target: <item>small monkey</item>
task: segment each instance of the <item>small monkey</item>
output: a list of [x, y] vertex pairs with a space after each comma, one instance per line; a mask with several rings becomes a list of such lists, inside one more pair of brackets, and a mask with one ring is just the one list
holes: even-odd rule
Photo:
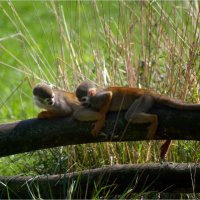
[[66, 91], [54, 88], [44, 83], [40, 83], [35, 86], [33, 90], [34, 100], [36, 105], [41, 108], [45, 109], [45, 111], [43, 111], [38, 114], [38, 118], [42, 119], [45, 118], [63, 117], [72, 116], [76, 119], [80, 121], [94, 121], [98, 120], [102, 116], [97, 112], [95, 111], [90, 108], [87, 108], [81, 105], [76, 96], [75, 93], [71, 93]]
[[[155, 105], [160, 105], [159, 104], [171, 107], [172, 108], [183, 110], [200, 110], [200, 105], [196, 104], [189, 104], [178, 102], [167, 97], [162, 95], [157, 94], [147, 89], [143, 89], [123, 87], [109, 87], [105, 89], [100, 90], [96, 89], [92, 83], [88, 81], [84, 81], [77, 87], [76, 94], [80, 102], [82, 102], [82, 105], [93, 109], [99, 111], [101, 117], [97, 121], [91, 133], [96, 137], [104, 125], [106, 113], [109, 111], [114, 111], [127, 110], [126, 115], [125, 113], [125, 118], [128, 122], [137, 124], [146, 123], [150, 123], [148, 130], [147, 139], [153, 139], [157, 129], [158, 125], [158, 118], [156, 114], [151, 114], [147, 112]], [[161, 146], [161, 158], [165, 158], [164, 157], [170, 145], [170, 140], [168, 140]]]

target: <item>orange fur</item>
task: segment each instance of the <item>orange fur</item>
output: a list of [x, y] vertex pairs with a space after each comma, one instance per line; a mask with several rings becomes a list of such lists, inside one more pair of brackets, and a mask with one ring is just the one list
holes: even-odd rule
[[[148, 130], [147, 139], [154, 139], [155, 135], [158, 125], [158, 120], [157, 115], [148, 113], [152, 106], [156, 104], [160, 104], [168, 106], [176, 109], [195, 110], [200, 110], [200, 104], [186, 104], [156, 93], [147, 89], [132, 88], [124, 87], [108, 87], [107, 89], [97, 90], [95, 95], [94, 86], [89, 82], [87, 81], [80, 84], [77, 88], [76, 92], [79, 96], [80, 102], [83, 96], [79, 95], [83, 89], [88, 91], [87, 95], [89, 99], [87, 103], [89, 107], [96, 110], [100, 113], [101, 117], [97, 120], [93, 129], [91, 133], [96, 137], [103, 127], [104, 126], [106, 113], [109, 111], [114, 111], [127, 110], [125, 117], [128, 122], [135, 123], [150, 123]], [[164, 158], [167, 151], [170, 145], [170, 140], [168, 140], [161, 146], [161, 158], [165, 159]], [[89, 92], [91, 87], [93, 93]]]

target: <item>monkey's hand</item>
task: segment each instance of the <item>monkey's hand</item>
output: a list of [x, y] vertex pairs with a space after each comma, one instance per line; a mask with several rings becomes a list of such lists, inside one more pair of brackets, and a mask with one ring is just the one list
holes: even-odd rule
[[102, 115], [101, 118], [96, 121], [93, 125], [94, 126], [91, 132], [91, 134], [95, 137], [97, 137], [105, 123], [105, 115]]

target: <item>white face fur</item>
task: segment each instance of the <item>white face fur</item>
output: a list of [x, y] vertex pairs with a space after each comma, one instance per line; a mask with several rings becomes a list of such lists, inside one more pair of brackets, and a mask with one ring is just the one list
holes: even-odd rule
[[53, 92], [52, 98], [49, 98], [43, 99], [37, 96], [34, 96], [34, 101], [35, 103], [38, 107], [46, 109], [51, 110], [53, 105], [55, 104], [55, 95]]

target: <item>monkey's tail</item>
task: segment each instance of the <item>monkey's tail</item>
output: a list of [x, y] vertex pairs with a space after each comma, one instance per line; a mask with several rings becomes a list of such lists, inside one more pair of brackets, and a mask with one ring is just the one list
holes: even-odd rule
[[200, 104], [194, 104], [188, 103], [184, 103], [178, 100], [176, 100], [170, 99], [166, 97], [162, 98], [164, 97], [158, 99], [161, 104], [168, 106], [172, 108], [178, 109], [181, 110], [200, 110]]

